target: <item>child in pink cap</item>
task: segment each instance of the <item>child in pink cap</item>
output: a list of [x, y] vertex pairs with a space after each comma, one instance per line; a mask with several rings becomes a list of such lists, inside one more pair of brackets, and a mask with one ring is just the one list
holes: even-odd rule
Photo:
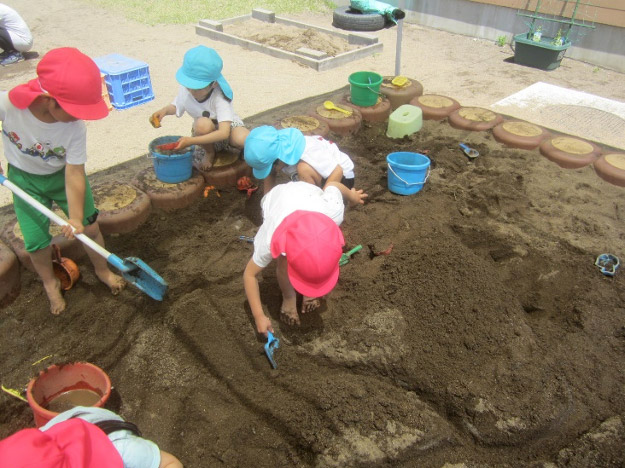
[[[67, 215], [70, 226], [66, 226], [61, 230], [67, 238], [72, 239], [74, 232], [85, 234], [103, 246], [104, 242], [96, 219], [98, 214], [85, 172], [86, 154], [86, 127], [83, 120], [96, 120], [108, 116], [108, 108], [102, 97], [101, 73], [94, 61], [75, 48], [60, 48], [49, 51], [37, 65], [37, 78], [18, 86], [8, 92], [0, 92], [0, 119], [3, 123], [2, 132], [4, 152], [8, 162], [8, 179], [48, 208], [55, 202]], [[60, 314], [66, 307], [60, 288], [60, 283], [53, 273], [49, 227], [49, 219], [15, 195], [13, 203], [26, 248], [36, 271], [42, 280], [53, 314]], [[116, 295], [125, 287], [125, 280], [108, 269], [107, 260], [87, 247], [87, 252], [94, 266], [96, 274]]]
[[235, 113], [232, 102], [233, 98], [232, 89], [221, 73], [223, 65], [222, 59], [214, 49], [201, 45], [189, 50], [185, 53], [182, 66], [177, 71], [176, 78], [181, 86], [173, 102], [152, 114], [150, 122], [158, 122], [158, 127], [165, 116], [170, 115], [182, 116], [186, 111], [193, 119], [192, 136], [180, 138], [176, 150], [187, 148], [192, 145], [196, 146], [194, 158], [198, 160], [198, 166], [201, 171], [209, 171], [212, 167], [216, 152], [241, 149], [249, 132], [240, 117]]
[[300, 181], [277, 185], [260, 200], [264, 220], [254, 239], [254, 252], [245, 269], [243, 277], [246, 295], [259, 333], [266, 336], [268, 331], [274, 332], [271, 321], [264, 313], [261, 301], [257, 276], [273, 259], [277, 259], [277, 278], [282, 293], [281, 320], [289, 325], [298, 325], [300, 321], [296, 305], [296, 291], [303, 295], [301, 313], [314, 311], [320, 304], [319, 298], [327, 294], [334, 288], [339, 276], [339, 261], [344, 243], [343, 236], [339, 227], [343, 220], [344, 210], [344, 197], [353, 204], [362, 204], [367, 196], [362, 190], [350, 190], [338, 182], [328, 182], [323, 189], [308, 183]]

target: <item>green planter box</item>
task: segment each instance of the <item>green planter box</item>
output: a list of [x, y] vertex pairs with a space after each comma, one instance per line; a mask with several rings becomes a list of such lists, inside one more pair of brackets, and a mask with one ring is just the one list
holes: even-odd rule
[[552, 70], [558, 67], [566, 51], [572, 43], [569, 41], [560, 46], [552, 44], [553, 38], [547, 37], [542, 37], [541, 41], [537, 42], [529, 39], [527, 33], [523, 33], [514, 36], [515, 50], [514, 61], [517, 63], [545, 70]]

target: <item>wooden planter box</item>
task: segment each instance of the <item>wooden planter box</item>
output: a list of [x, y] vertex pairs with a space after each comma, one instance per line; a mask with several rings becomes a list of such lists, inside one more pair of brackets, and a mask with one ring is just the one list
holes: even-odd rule
[[514, 36], [515, 50], [514, 61], [517, 63], [545, 70], [552, 70], [559, 67], [566, 50], [571, 46], [570, 40], [560, 46], [552, 44], [553, 38], [547, 37], [542, 37], [540, 42], [528, 38], [528, 33], [523, 33]]

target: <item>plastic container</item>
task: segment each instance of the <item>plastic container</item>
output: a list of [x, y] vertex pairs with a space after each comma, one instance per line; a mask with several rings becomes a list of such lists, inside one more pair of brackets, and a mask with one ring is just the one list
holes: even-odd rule
[[91, 405], [76, 401], [82, 406], [102, 407], [109, 398], [111, 391], [111, 383], [107, 374], [100, 368], [90, 363], [79, 362], [62, 365], [53, 365], [41, 372], [29, 382], [27, 389], [27, 401], [33, 412], [36, 426], [40, 428], [60, 413], [46, 409], [48, 405], [54, 399], [73, 391], [80, 390], [92, 392], [101, 397]]
[[571, 46], [570, 41], [560, 45], [551, 44], [552, 38], [542, 37], [539, 41], [535, 41], [527, 37], [527, 33], [522, 33], [514, 36], [515, 48], [514, 61], [519, 64], [533, 67], [545, 70], [552, 70], [559, 67], [566, 50]]
[[380, 86], [383, 80], [383, 77], [377, 73], [365, 71], [360, 71], [351, 74], [348, 79], [350, 86], [350, 97], [352, 103], [359, 106], [366, 107], [375, 105], [380, 94]]
[[389, 121], [386, 135], [390, 138], [401, 138], [412, 134], [418, 131], [422, 128], [423, 121], [422, 108], [408, 104], [403, 104], [390, 114]]
[[193, 158], [194, 146], [187, 147], [184, 153], [163, 154], [156, 150], [156, 146], [177, 141], [181, 137], [177, 136], [164, 136], [154, 139], [149, 146], [149, 157], [152, 159], [156, 176], [158, 180], [167, 183], [178, 183], [186, 181], [191, 177], [193, 168]]
[[116, 109], [125, 109], [131, 107], [153, 100], [154, 96], [151, 83], [148, 64], [140, 61], [125, 57], [119, 54], [112, 54], [94, 59], [101, 72], [105, 75], [105, 81], [111, 103]]
[[430, 160], [427, 156], [419, 153], [405, 152], [395, 152], [387, 155], [388, 172], [387, 176], [388, 180], [388, 189], [395, 194], [404, 195], [410, 195], [419, 192], [423, 187], [429, 176]]

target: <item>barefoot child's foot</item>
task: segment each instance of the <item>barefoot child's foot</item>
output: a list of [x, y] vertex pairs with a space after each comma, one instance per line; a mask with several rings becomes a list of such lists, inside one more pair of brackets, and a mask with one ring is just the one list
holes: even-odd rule
[[49, 284], [44, 283], [44, 289], [48, 297], [50, 304], [50, 312], [54, 315], [58, 315], [66, 309], [66, 303], [61, 292], [61, 284], [58, 279], [54, 278], [54, 282], [50, 282]]
[[115, 274], [110, 270], [106, 267], [105, 271], [100, 272], [96, 271], [96, 274], [101, 281], [109, 287], [113, 295], [118, 295], [126, 286], [126, 281], [120, 276]]
[[306, 296], [303, 296], [302, 303], [301, 312], [302, 314], [312, 312], [320, 307], [321, 303], [321, 302], [320, 298], [314, 298]]
[[296, 296], [291, 299], [285, 299], [283, 296], [283, 300], [280, 312], [280, 320], [284, 323], [291, 325], [300, 325], [300, 320], [297, 311]]

